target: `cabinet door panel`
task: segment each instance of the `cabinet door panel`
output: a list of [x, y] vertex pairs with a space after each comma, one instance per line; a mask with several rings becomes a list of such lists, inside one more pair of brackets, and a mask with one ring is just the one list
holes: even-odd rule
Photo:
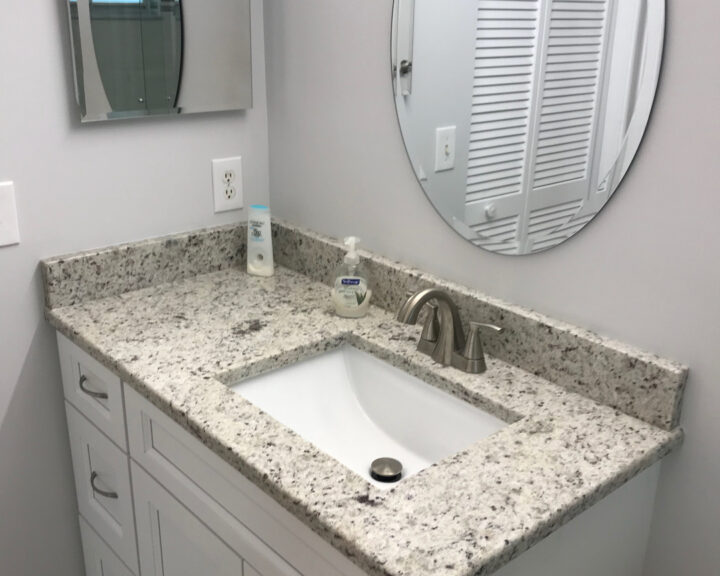
[[132, 471], [135, 496], [141, 571], [144, 576], [195, 576], [202, 575], [225, 576], [238, 576], [242, 574], [243, 560], [221, 539], [138, 466], [133, 464]]
[[138, 567], [134, 517], [132, 502], [128, 457], [87, 419], [70, 404], [66, 401], [66, 410], [79, 512], [83, 517], [112, 548], [125, 564], [136, 572]]
[[262, 576], [298, 576], [298, 573], [315, 576], [366, 576], [363, 572], [228, 464], [127, 385], [125, 393], [130, 453], [133, 460], [138, 463], [197, 516], [225, 540]]
[[133, 574], [114, 553], [111, 549], [97, 534], [81, 516], [79, 519], [82, 538], [82, 542], [85, 564], [86, 576], [134, 576]]

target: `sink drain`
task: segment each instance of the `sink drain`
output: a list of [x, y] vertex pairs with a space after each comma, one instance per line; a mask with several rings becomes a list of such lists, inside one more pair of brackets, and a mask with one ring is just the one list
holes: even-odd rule
[[402, 476], [402, 463], [394, 458], [384, 457], [373, 461], [370, 468], [371, 477], [379, 482], [392, 483], [399, 481]]

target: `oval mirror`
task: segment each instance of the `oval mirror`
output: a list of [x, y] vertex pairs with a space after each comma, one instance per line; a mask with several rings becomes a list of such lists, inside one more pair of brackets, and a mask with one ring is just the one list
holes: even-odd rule
[[665, 0], [395, 0], [393, 9], [392, 74], [397, 113], [406, 148], [419, 182], [437, 211], [459, 234], [478, 246], [498, 253], [518, 255], [540, 252], [562, 243], [583, 228], [603, 208], [628, 170], [647, 126], [660, 72], [664, 36]]

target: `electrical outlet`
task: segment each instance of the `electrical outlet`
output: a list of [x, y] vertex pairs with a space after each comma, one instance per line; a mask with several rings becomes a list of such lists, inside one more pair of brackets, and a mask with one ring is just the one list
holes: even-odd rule
[[212, 160], [214, 206], [216, 213], [241, 209], [243, 205], [242, 160], [240, 156], [236, 157]]

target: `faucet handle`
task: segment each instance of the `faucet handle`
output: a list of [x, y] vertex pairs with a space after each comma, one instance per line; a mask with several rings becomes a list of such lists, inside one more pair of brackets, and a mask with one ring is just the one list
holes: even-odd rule
[[464, 352], [464, 356], [469, 359], [474, 360], [482, 358], [484, 354], [480, 332], [482, 330], [490, 331], [496, 334], [504, 332], [503, 328], [495, 325], [482, 323], [471, 321], [465, 348]]
[[499, 326], [471, 321], [465, 348], [463, 354], [464, 360], [469, 366], [472, 365], [472, 373], [481, 373], [486, 370], [486, 366], [481, 336], [480, 332], [483, 330], [490, 331], [496, 334], [502, 333], [505, 330]]
[[483, 323], [472, 321], [469, 322], [471, 329], [481, 329], [491, 331], [492, 333], [499, 334], [504, 332], [504, 328], [496, 325], [485, 323]]
[[433, 303], [426, 303], [425, 308], [426, 316], [421, 337], [425, 340], [432, 342], [437, 342], [439, 336], [440, 330], [438, 315], [438, 305]]

